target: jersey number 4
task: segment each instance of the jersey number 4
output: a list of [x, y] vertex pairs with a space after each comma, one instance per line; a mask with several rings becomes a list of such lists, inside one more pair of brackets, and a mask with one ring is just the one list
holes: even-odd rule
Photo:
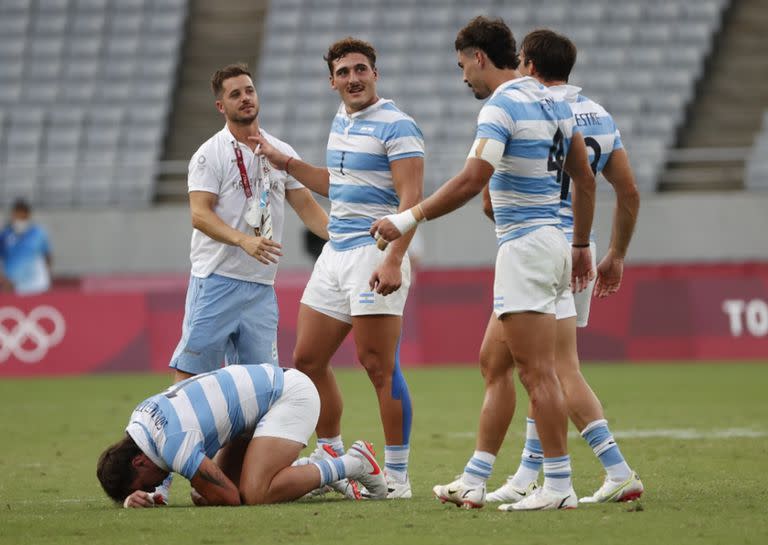
[[[567, 200], [570, 189], [570, 176], [564, 171], [565, 153], [564, 136], [559, 128], [554, 136], [552, 145], [549, 152], [547, 168], [548, 172], [556, 172], [556, 178], [557, 182], [561, 187], [561, 200]], [[597, 174], [597, 169], [602, 153], [599, 143], [592, 137], [585, 137], [585, 145], [593, 150], [594, 156], [591, 162], [591, 167], [593, 174]]]

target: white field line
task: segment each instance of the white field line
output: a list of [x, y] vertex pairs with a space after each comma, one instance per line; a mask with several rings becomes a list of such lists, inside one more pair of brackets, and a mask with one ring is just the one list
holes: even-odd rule
[[[691, 428], [662, 428], [660, 429], [641, 429], [617, 430], [613, 432], [614, 437], [622, 439], [663, 438], [681, 440], [722, 439], [743, 438], [757, 438], [768, 437], [768, 431], [743, 428], [728, 428], [707, 430]], [[468, 432], [451, 432], [446, 435], [450, 438], [473, 438], [477, 435], [475, 431]], [[578, 438], [579, 434], [575, 431], [570, 431], [568, 435], [572, 438]], [[517, 437], [524, 434], [516, 433]]]

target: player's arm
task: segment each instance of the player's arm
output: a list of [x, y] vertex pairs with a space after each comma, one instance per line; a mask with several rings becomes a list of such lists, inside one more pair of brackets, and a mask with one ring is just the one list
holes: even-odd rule
[[596, 185], [594, 174], [589, 163], [588, 155], [583, 136], [578, 132], [573, 132], [572, 141], [565, 160], [564, 169], [570, 177], [573, 185], [572, 194], [572, 204], [574, 220], [573, 243], [572, 289], [577, 292], [582, 291], [594, 277], [592, 266], [591, 251], [589, 246], [592, 223], [594, 214]]
[[196, 493], [205, 501], [203, 502], [195, 500], [196, 505], [208, 505], [212, 506], [227, 505], [241, 505], [241, 500], [238, 488], [210, 458], [206, 456], [191, 480], [191, 484]]
[[490, 194], [490, 184], [486, 184], [483, 190], [482, 195], [482, 201], [483, 211], [486, 216], [493, 222], [495, 222], [495, 218], [493, 210], [492, 202]]
[[[424, 161], [422, 156], [394, 160], [390, 164], [394, 188], [400, 201], [399, 210], [401, 212], [409, 210], [419, 202], [423, 196], [423, 183]], [[399, 289], [402, 284], [401, 264], [416, 230], [411, 230], [393, 242], [383, 261], [373, 272], [369, 280], [369, 285], [372, 290], [385, 296]]]
[[216, 194], [205, 191], [190, 191], [189, 195], [192, 220], [192, 226], [216, 241], [241, 248], [250, 255], [265, 264], [277, 263], [277, 256], [282, 255], [280, 251], [281, 245], [269, 239], [248, 235], [228, 225], [214, 211], [218, 198]]
[[[408, 210], [420, 202], [423, 197], [423, 187], [424, 161], [423, 157], [411, 157], [393, 161], [390, 166], [392, 173], [394, 189], [398, 196], [400, 203], [398, 213]], [[414, 235], [415, 231], [411, 231], [392, 244], [385, 260], [394, 260], [399, 268], [401, 262]]]
[[266, 157], [274, 167], [285, 172], [299, 181], [303, 185], [313, 191], [323, 196], [328, 197], [329, 192], [330, 176], [327, 168], [314, 166], [299, 159], [282, 152], [268, 142], [266, 138], [260, 135], [247, 137], [259, 146], [256, 152]]
[[371, 234], [389, 241], [395, 240], [415, 227], [419, 222], [438, 218], [459, 208], [481, 192], [490, 179], [503, 154], [504, 144], [493, 139], [481, 138], [476, 141], [462, 170], [447, 182], [434, 194], [415, 206], [398, 214], [387, 216], [375, 222], [371, 228]]
[[286, 189], [285, 196], [287, 201], [297, 214], [307, 228], [319, 237], [325, 240], [329, 240], [329, 235], [327, 229], [328, 221], [328, 217], [325, 211], [312, 196], [310, 191], [305, 188], [299, 188], [297, 189]]
[[640, 197], [626, 151], [622, 149], [616, 149], [611, 154], [602, 172], [604, 176], [613, 187], [616, 197], [616, 203], [614, 211], [610, 244], [608, 251], [599, 264], [597, 270], [598, 276], [595, 291], [595, 296], [604, 297], [616, 292], [619, 288], [623, 274], [623, 263], [636, 223], [639, 211]]

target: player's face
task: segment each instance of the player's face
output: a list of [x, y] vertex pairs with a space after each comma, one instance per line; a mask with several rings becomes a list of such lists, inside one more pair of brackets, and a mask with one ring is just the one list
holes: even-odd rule
[[464, 82], [471, 88], [475, 98], [482, 100], [490, 96], [492, 90], [483, 80], [482, 75], [480, 57], [483, 54], [476, 50], [466, 50], [462, 51], [457, 51], [457, 59], [458, 65], [462, 70]]
[[224, 114], [227, 120], [236, 124], [249, 125], [256, 119], [259, 111], [259, 101], [252, 81], [250, 77], [245, 74], [230, 78], [223, 81], [222, 85], [223, 89], [221, 98], [216, 101], [217, 109]]
[[140, 454], [133, 459], [133, 466], [136, 472], [136, 476], [131, 487], [134, 490], [141, 490], [147, 492], [151, 492], [164, 481], [164, 479], [168, 476], [169, 472], [160, 468], [150, 460], [144, 454]]
[[372, 67], [368, 58], [360, 53], [350, 53], [333, 62], [333, 72], [330, 78], [331, 87], [338, 92], [349, 113], [359, 111], [375, 103], [378, 99], [376, 92], [377, 71]]

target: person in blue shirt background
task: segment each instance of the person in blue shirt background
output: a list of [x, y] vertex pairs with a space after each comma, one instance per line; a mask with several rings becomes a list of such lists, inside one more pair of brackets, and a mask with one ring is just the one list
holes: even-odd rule
[[0, 233], [0, 258], [3, 268], [0, 277], [0, 290], [5, 291], [12, 291], [18, 294], [34, 294], [46, 291], [51, 287], [51, 267], [52, 261], [50, 245], [47, 233], [43, 227], [31, 222], [31, 207], [24, 199], [17, 199], [12, 206], [10, 220]]

